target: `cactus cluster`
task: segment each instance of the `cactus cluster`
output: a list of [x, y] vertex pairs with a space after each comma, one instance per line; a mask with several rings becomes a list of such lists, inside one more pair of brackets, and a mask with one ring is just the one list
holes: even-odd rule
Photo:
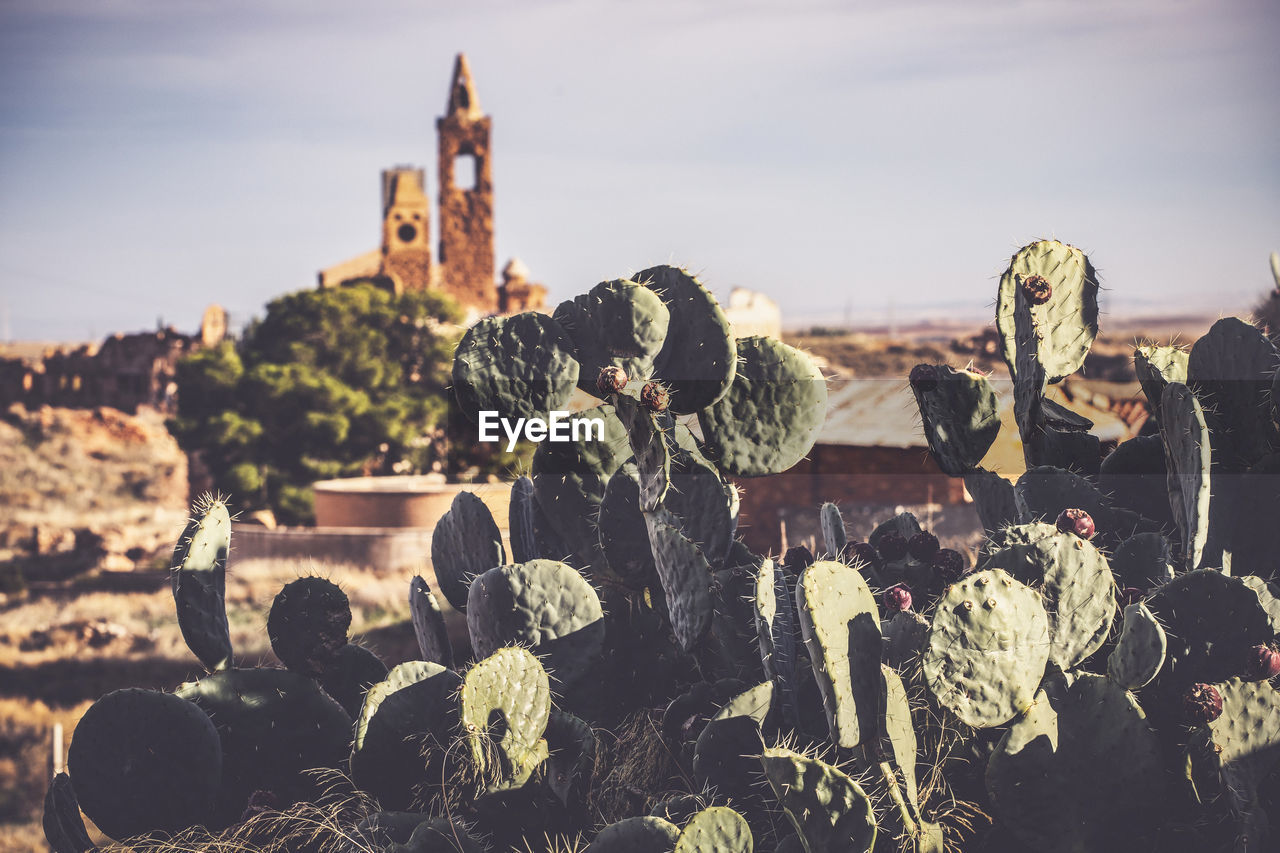
[[[1279, 669], [1278, 505], [1277, 351], [1237, 320], [1223, 320], [1190, 352], [1146, 344], [1134, 354], [1156, 428], [1105, 455], [1088, 422], [1045, 397], [1046, 387], [1079, 369], [1097, 332], [1097, 276], [1081, 251], [1044, 240], [1017, 252], [999, 285], [997, 321], [1028, 469], [1015, 484], [978, 466], [999, 432], [998, 401], [987, 376], [942, 365], [919, 365], [909, 377], [933, 458], [973, 494], [987, 538], [976, 560], [942, 545], [908, 512], [881, 521], [863, 541], [853, 541], [835, 504], [821, 506], [822, 550], [754, 555], [737, 536], [738, 479], [783, 471], [809, 451], [825, 412], [826, 387], [807, 355], [769, 338], [734, 339], [713, 297], [687, 272], [664, 266], [600, 285], [545, 316], [530, 313], [481, 321], [459, 345], [452, 375], [464, 410], [541, 417], [581, 392], [595, 396], [605, 438], [543, 445], [510, 493], [510, 557], [487, 505], [463, 493], [435, 529], [431, 553], [437, 589], [418, 577], [407, 593], [421, 659], [387, 667], [347, 637], [350, 615], [340, 589], [317, 578], [291, 583], [273, 605], [268, 634], [286, 670], [234, 668], [221, 595], [227, 548], [222, 502], [201, 506], [175, 554], [174, 592], [184, 637], [211, 674], [172, 693], [120, 691], [93, 705], [73, 740], [69, 776], [54, 780], [46, 806], [46, 830], [57, 851], [86, 849], [75, 801], [113, 837], [234, 825], [266, 790], [279, 808], [323, 797], [309, 768], [336, 768], [375, 802], [344, 834], [354, 851], [557, 851], [576, 839], [594, 853], [796, 853], [1273, 849], [1279, 834], [1269, 825], [1280, 747]], [[453, 646], [437, 593], [466, 616], [469, 647]]]

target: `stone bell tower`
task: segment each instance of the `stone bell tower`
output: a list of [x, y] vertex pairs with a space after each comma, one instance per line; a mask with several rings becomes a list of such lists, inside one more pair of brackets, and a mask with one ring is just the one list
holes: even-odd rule
[[495, 281], [494, 205], [490, 153], [491, 118], [482, 114], [466, 56], [460, 53], [456, 59], [446, 114], [437, 121], [439, 192], [439, 247], [438, 260], [441, 288], [464, 304], [475, 306], [487, 313], [499, 310]]
[[431, 283], [431, 254], [429, 229], [430, 203], [425, 193], [424, 170], [407, 167], [398, 167], [382, 171], [382, 193], [383, 219], [381, 247], [382, 261], [380, 272], [394, 282], [397, 292], [427, 290]]

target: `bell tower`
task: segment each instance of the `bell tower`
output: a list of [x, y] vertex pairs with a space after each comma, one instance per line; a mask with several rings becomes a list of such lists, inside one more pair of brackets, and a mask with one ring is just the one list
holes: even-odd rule
[[465, 54], [456, 57], [446, 114], [437, 120], [439, 193], [439, 280], [443, 289], [464, 304], [474, 306], [487, 313], [499, 310], [495, 280], [494, 208], [490, 153], [491, 118], [482, 114]]
[[398, 293], [408, 290], [426, 290], [430, 287], [431, 255], [429, 232], [430, 205], [426, 195], [424, 170], [407, 167], [397, 167], [382, 172], [383, 223], [381, 249], [381, 274], [391, 278]]

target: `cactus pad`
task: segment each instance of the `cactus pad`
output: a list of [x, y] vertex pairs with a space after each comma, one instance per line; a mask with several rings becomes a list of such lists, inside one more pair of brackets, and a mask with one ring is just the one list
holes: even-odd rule
[[410, 583], [409, 606], [416, 639], [423, 660], [436, 663], [450, 669], [454, 667], [454, 654], [443, 612], [428, 583], [420, 576], [415, 576]]
[[489, 509], [482, 500], [473, 493], [464, 491], [455, 495], [450, 508], [437, 523], [431, 536], [431, 560], [437, 583], [443, 595], [456, 610], [466, 612], [468, 588], [473, 578], [507, 561], [500, 531]]
[[1164, 446], [1167, 471], [1169, 502], [1181, 536], [1183, 561], [1187, 569], [1197, 568], [1200, 564], [1209, 533], [1211, 447], [1209, 431], [1200, 404], [1188, 387], [1180, 383], [1169, 383], [1164, 389], [1161, 406], [1160, 435]]
[[1143, 602], [1136, 602], [1125, 607], [1121, 634], [1108, 660], [1108, 676], [1125, 690], [1137, 690], [1154, 680], [1164, 663], [1167, 644], [1165, 634], [1159, 623]]
[[[536, 658], [524, 648], [502, 648], [475, 664], [465, 675], [459, 696], [462, 726], [470, 745], [473, 766], [487, 781], [487, 790], [491, 792], [521, 787], [549, 752], [544, 735], [550, 713], [551, 695], [548, 675]], [[491, 731], [494, 715], [500, 715], [501, 738], [494, 742], [495, 733]]]
[[[1032, 326], [1041, 339], [1038, 357], [1044, 368], [1048, 382], [1054, 383], [1079, 369], [1098, 331], [1098, 283], [1094, 268], [1084, 253], [1078, 249], [1055, 240], [1041, 240], [1023, 247], [1014, 256], [1000, 280], [996, 319], [1005, 361], [1016, 374], [1015, 355], [1022, 343], [1014, 332], [1018, 313], [1029, 314]], [[1036, 275], [1051, 287], [1050, 297], [1040, 305], [1026, 299], [1022, 291]]]
[[501, 417], [513, 420], [547, 416], [549, 411], [565, 409], [579, 379], [579, 365], [574, 356], [573, 343], [553, 318], [537, 312], [526, 312], [507, 317], [491, 317], [480, 320], [467, 331], [455, 351], [452, 373], [454, 392], [462, 411], [474, 421], [481, 411], [497, 411]]
[[806, 853], [869, 853], [876, 843], [877, 827], [871, 803], [861, 787], [844, 773], [820, 760], [804, 756], [787, 749], [774, 747], [765, 750], [761, 758], [765, 773], [776, 797], [802, 840]]
[[231, 520], [225, 503], [221, 500], [199, 501], [175, 548], [172, 560], [171, 581], [180, 629], [189, 648], [210, 672], [227, 668], [232, 664], [232, 651], [225, 605], [225, 571], [231, 536]]
[[645, 512], [644, 516], [649, 532], [650, 545], [667, 603], [670, 620], [677, 639], [684, 650], [691, 651], [710, 627], [712, 616], [711, 567], [697, 545], [681, 532], [678, 518], [663, 509], [653, 513]]
[[976, 372], [940, 365], [933, 368], [938, 380], [931, 388], [919, 383], [911, 384], [921, 416], [924, 432], [932, 457], [945, 474], [956, 477], [965, 475], [979, 464], [995, 440], [1000, 428], [997, 396], [986, 376]]
[[655, 362], [654, 375], [667, 386], [671, 394], [671, 411], [680, 414], [692, 414], [713, 404], [725, 394], [732, 383], [736, 370], [735, 339], [728, 321], [715, 299], [697, 279], [686, 270], [664, 265], [644, 269], [633, 278], [644, 284], [664, 302], [670, 313], [670, 321], [664, 342]]
[[1039, 595], [999, 569], [976, 572], [949, 587], [936, 606], [929, 644], [922, 661], [925, 683], [937, 701], [967, 724], [979, 728], [997, 726], [1009, 721], [1029, 707], [1045, 669], [1051, 648], [1048, 616]]
[[705, 853], [710, 850], [716, 853], [753, 853], [753, 836], [747, 821], [733, 809], [722, 806], [714, 806], [696, 813], [683, 828], [676, 844], [675, 853]]
[[1127, 849], [1124, 842], [1142, 831], [1152, 810], [1161, 800], [1162, 767], [1159, 744], [1133, 697], [1106, 678], [1082, 672], [1067, 685], [1062, 679], [1049, 680], [1028, 711], [1011, 725], [989, 761], [986, 784], [999, 818], [1027, 845], [1052, 853], [1073, 851]]
[[873, 595], [857, 569], [835, 561], [818, 561], [806, 568], [796, 584], [796, 603], [801, 629], [817, 681], [821, 690], [832, 741], [841, 747], [852, 748], [875, 732], [881, 679], [880, 664], [882, 649], [878, 609]]
[[105, 834], [117, 839], [150, 832], [177, 832], [191, 825], [211, 821], [224, 759], [218, 736], [208, 715], [193, 703], [175, 695], [129, 687], [108, 694], [93, 704], [78, 722], [69, 748], [68, 767], [81, 808]]
[[599, 283], [587, 293], [560, 304], [554, 311], [553, 318], [563, 329], [573, 344], [575, 356], [580, 364], [578, 387], [589, 394], [599, 394], [596, 383], [602, 367], [619, 367], [632, 379], [647, 379], [652, 375], [654, 362], [667, 335], [670, 319], [669, 309], [654, 292], [631, 281], [616, 280]]
[[604, 640], [605, 626], [602, 607], [595, 589], [578, 571], [563, 563], [549, 560], [535, 560], [527, 563], [492, 568], [472, 581], [468, 597], [467, 622], [473, 649], [478, 658], [485, 658], [503, 646], [518, 645], [527, 647], [540, 656], [560, 687], [576, 684], [599, 657]]
[[735, 476], [748, 477], [779, 473], [793, 466], [809, 452], [825, 419], [827, 407], [827, 389], [825, 380], [810, 357], [798, 350], [771, 338], [750, 337], [737, 340], [738, 368], [730, 390], [714, 404], [699, 412], [698, 416], [709, 454], [722, 471]]

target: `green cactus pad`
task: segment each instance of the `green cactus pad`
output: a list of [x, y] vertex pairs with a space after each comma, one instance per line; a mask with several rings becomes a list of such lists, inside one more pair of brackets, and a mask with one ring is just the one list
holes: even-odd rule
[[1115, 611], [1114, 581], [1106, 558], [1093, 544], [1070, 533], [1055, 533], [1025, 545], [1014, 545], [992, 555], [986, 563], [987, 567], [1004, 569], [1018, 581], [1039, 589], [1050, 621], [1051, 646], [1050, 659], [1063, 670], [1074, 669], [1101, 646], [1106, 639]]
[[901, 782], [913, 813], [918, 819], [920, 811], [916, 770], [917, 750], [917, 739], [911, 715], [908, 696], [901, 677], [890, 667], [882, 665], [879, 704], [880, 714], [878, 735], [887, 747], [884, 751]]
[[925, 391], [919, 383], [912, 385], [931, 455], [943, 472], [954, 477], [964, 476], [979, 464], [995, 440], [1000, 428], [998, 397], [985, 375], [972, 371], [957, 370], [945, 365], [938, 365], [933, 368], [939, 378], [935, 386]]
[[590, 782], [597, 749], [597, 739], [590, 725], [572, 714], [552, 709], [549, 716], [545, 734], [548, 745], [549, 753], [546, 763], [546, 774], [547, 784], [563, 804], [568, 805], [581, 793], [581, 788]]
[[565, 410], [579, 379], [579, 365], [574, 356], [574, 344], [553, 319], [537, 312], [525, 312], [507, 317], [491, 317], [480, 320], [467, 331], [455, 351], [452, 374], [454, 392], [461, 409], [473, 421], [478, 420], [480, 411], [496, 411], [500, 417], [512, 420], [546, 417], [550, 411]]
[[897, 612], [891, 619], [882, 620], [881, 631], [884, 641], [884, 662], [898, 671], [906, 671], [919, 660], [928, 642], [929, 621], [911, 609]]
[[654, 292], [632, 281], [616, 280], [599, 283], [587, 293], [560, 304], [554, 311], [553, 318], [565, 331], [572, 343], [579, 365], [578, 387], [589, 394], [598, 395], [596, 383], [601, 370], [606, 367], [620, 367], [630, 379], [645, 379], [652, 375], [654, 362], [667, 335], [670, 319], [668, 308]]
[[427, 581], [420, 576], [415, 576], [410, 583], [409, 603], [411, 619], [422, 660], [436, 663], [450, 669], [454, 667], [454, 654], [443, 612]]
[[876, 730], [882, 647], [878, 609], [873, 595], [857, 569], [835, 561], [818, 561], [806, 568], [796, 584], [796, 604], [802, 633], [823, 699], [832, 741], [841, 747], [852, 748]]
[[728, 392], [714, 404], [697, 413], [709, 456], [727, 474], [742, 477], [760, 476], [782, 472], [799, 462], [811, 449], [824, 422], [827, 409], [827, 389], [825, 380], [810, 357], [798, 350], [771, 338], [750, 337], [737, 340], [738, 367], [736, 375]]
[[1022, 842], [1047, 853], [1129, 849], [1126, 841], [1141, 833], [1161, 799], [1162, 766], [1158, 741], [1133, 697], [1105, 677], [1081, 673], [1068, 684], [1059, 679], [1048, 680], [1031, 708], [1010, 726], [991, 758], [987, 769], [987, 785], [997, 816]]
[[193, 508], [193, 514], [176, 545], [171, 562], [171, 582], [180, 630], [187, 645], [209, 672], [221, 670], [232, 665], [232, 651], [225, 605], [225, 571], [231, 536], [231, 520], [225, 503], [221, 500], [201, 500]]
[[999, 569], [976, 572], [949, 587], [936, 606], [928, 648], [922, 661], [925, 684], [938, 702], [967, 724], [979, 728], [993, 727], [1009, 721], [1028, 708], [1046, 668], [1051, 648], [1049, 622], [1041, 596]]
[[1014, 325], [1014, 335], [1019, 345], [1012, 361], [1008, 362], [1014, 387], [1014, 416], [1019, 428], [1019, 436], [1024, 446], [1024, 457], [1029, 467], [1040, 463], [1032, 462], [1036, 438], [1045, 428], [1043, 415], [1044, 395], [1048, 382], [1045, 366], [1040, 356], [1041, 338], [1033, 323], [1033, 317], [1026, 310], [1017, 312]]
[[512, 483], [508, 512], [509, 532], [513, 558], [520, 563], [539, 558], [554, 558], [553, 555], [542, 553], [536, 530], [535, 513], [537, 507], [532, 480], [526, 476], [522, 476]]
[[1173, 579], [1174, 575], [1171, 544], [1162, 534], [1152, 532], [1135, 534], [1122, 542], [1110, 559], [1110, 564], [1118, 586], [1122, 588], [1136, 588], [1145, 591], [1156, 588]]
[[634, 461], [628, 461], [610, 476], [600, 505], [598, 523], [600, 547], [607, 561], [610, 572], [630, 586], [638, 588], [655, 585], [659, 582], [641, 507], [639, 471]]
[[414, 788], [439, 781], [443, 755], [458, 721], [458, 714], [453, 697], [462, 680], [458, 674], [435, 662], [411, 661], [394, 667], [385, 679], [369, 689], [356, 726], [350, 761], [351, 778], [362, 789], [377, 797], [385, 808], [407, 808], [415, 799]]
[[699, 734], [694, 751], [693, 771], [698, 781], [727, 795], [748, 795], [759, 774], [759, 765], [756, 758], [765, 747], [761, 732], [772, 711], [776, 689], [773, 681], [765, 681], [734, 697], [716, 713]]
[[[470, 745], [473, 767], [486, 779], [489, 793], [523, 786], [533, 772], [548, 756], [548, 745], [543, 736], [549, 718], [551, 695], [548, 675], [534, 655], [524, 648], [502, 648], [475, 664], [465, 675], [459, 695], [462, 726]], [[494, 744], [492, 729], [494, 715], [500, 715], [501, 738]]]
[[455, 609], [465, 612], [469, 587], [473, 578], [507, 561], [500, 531], [489, 509], [481, 499], [471, 492], [460, 492], [454, 497], [450, 508], [435, 526], [431, 539], [431, 560], [437, 583], [443, 595]]
[[[1016, 374], [1015, 360], [1021, 341], [1015, 331], [1018, 313], [1027, 314], [1041, 340], [1038, 355], [1050, 383], [1057, 382], [1080, 368], [1098, 331], [1098, 280], [1092, 264], [1081, 250], [1055, 240], [1041, 240], [1025, 246], [1016, 253], [1000, 280], [996, 322], [1005, 361]], [[1053, 290], [1048, 301], [1040, 305], [1031, 305], [1021, 293], [1023, 282], [1033, 276], [1041, 276]]]
[[1188, 569], [1199, 568], [1209, 532], [1211, 448], [1210, 435], [1200, 403], [1185, 384], [1170, 382], [1162, 395], [1160, 433], [1165, 452], [1169, 501], [1182, 541], [1182, 559]]
[[1045, 520], [1052, 523], [1062, 511], [1069, 508], [1082, 509], [1093, 518], [1098, 532], [1111, 533], [1117, 524], [1115, 514], [1104, 496], [1090, 480], [1076, 473], [1051, 466], [1032, 467], [1022, 474], [1014, 488], [1020, 516], [1029, 520]]
[[1259, 329], [1235, 317], [1219, 319], [1192, 347], [1187, 366], [1187, 384], [1204, 408], [1204, 414], [1215, 443], [1215, 463], [1229, 470], [1243, 470], [1271, 451], [1280, 437], [1267, 413], [1272, 377], [1280, 363], [1280, 353], [1273, 342]]
[[669, 415], [651, 413], [643, 407], [637, 399], [623, 394], [616, 394], [609, 397], [618, 417], [626, 429], [639, 481], [641, 510], [653, 511], [661, 505], [670, 485], [672, 462], [671, 449], [663, 432], [670, 429]]
[[1189, 355], [1187, 351], [1177, 346], [1164, 346], [1149, 344], [1136, 347], [1134, 353], [1134, 365], [1140, 384], [1152, 410], [1158, 417], [1165, 387], [1172, 382], [1186, 384]]
[[1131, 691], [1140, 689], [1155, 679], [1163, 665], [1167, 646], [1166, 636], [1158, 621], [1144, 603], [1136, 602], [1125, 607], [1121, 634], [1108, 660], [1108, 676], [1121, 687]]
[[677, 414], [692, 414], [715, 403], [728, 391], [736, 372], [736, 356], [735, 339], [726, 316], [710, 292], [687, 270], [661, 264], [642, 271], [634, 276], [634, 280], [644, 284], [664, 302], [670, 313], [670, 322], [662, 348], [655, 362], [653, 377], [662, 381], [671, 393], [670, 409]]
[[267, 632], [274, 654], [291, 670], [314, 678], [326, 673], [335, 665], [337, 652], [347, 644], [352, 615], [348, 598], [338, 585], [323, 577], [309, 576], [297, 578], [284, 586], [273, 601], [267, 621]]
[[673, 853], [681, 831], [674, 825], [658, 817], [642, 816], [623, 819], [602, 829], [584, 853]]
[[222, 749], [213, 723], [201, 708], [179, 696], [135, 688], [127, 688], [104, 695], [87, 710], [77, 724], [69, 749], [68, 766], [80, 807], [104, 833], [115, 839], [153, 832], [177, 832], [196, 824], [209, 823], [213, 816], [223, 764]]
[[681, 829], [696, 814], [707, 808], [707, 804], [702, 797], [691, 794], [679, 794], [657, 802], [648, 812], [649, 816], [657, 817], [667, 821]]
[[1112, 506], [1140, 514], [1165, 529], [1172, 530], [1176, 524], [1169, 505], [1167, 485], [1167, 472], [1163, 443], [1158, 435], [1147, 435], [1133, 438], [1122, 442], [1102, 460], [1097, 478], [1097, 486]]
[[42, 828], [52, 853], [83, 853], [97, 849], [87, 834], [76, 797], [69, 777], [64, 771], [56, 774], [46, 794], [43, 807]]
[[1275, 834], [1259, 796], [1259, 787], [1280, 763], [1280, 694], [1269, 682], [1250, 682], [1232, 679], [1217, 686], [1223, 700], [1223, 713], [1208, 726], [1213, 745], [1212, 754], [1221, 774], [1222, 785], [1237, 823], [1237, 836], [1247, 839], [1246, 845], [1237, 849], [1262, 851], [1275, 843]]
[[1182, 574], [1149, 596], [1145, 603], [1164, 628], [1167, 638], [1166, 662], [1158, 680], [1164, 694], [1173, 698], [1192, 683], [1213, 683], [1225, 681], [1241, 672], [1247, 651], [1252, 645], [1269, 642], [1274, 635], [1271, 618], [1257, 591], [1240, 578], [1227, 576], [1215, 570], [1205, 569]]
[[568, 549], [568, 561], [580, 569], [602, 567], [608, 564], [599, 546], [597, 518], [609, 477], [632, 455], [627, 433], [612, 406], [602, 405], [579, 413], [579, 417], [601, 419], [604, 424], [604, 440], [582, 436], [578, 441], [540, 443], [534, 455], [532, 469], [537, 504], [555, 533]]
[[786, 726], [794, 730], [799, 728], [798, 708], [797, 653], [799, 631], [792, 592], [783, 569], [772, 560], [763, 559], [757, 571], [754, 602], [755, 620], [763, 668], [766, 676], [775, 681], [779, 692], [778, 700]]
[[347, 762], [353, 719], [309, 677], [289, 671], [257, 668], [224, 670], [202, 679], [181, 685], [175, 693], [199, 706], [214, 723], [222, 746], [223, 770], [216, 811], [217, 821], [221, 826], [238, 819], [249, 796], [256, 790], [272, 790], [283, 806], [315, 796], [319, 782], [308, 771], [319, 768], [338, 768]]
[[760, 760], [775, 795], [802, 840], [806, 853], [869, 853], [876, 843], [877, 827], [871, 803], [861, 787], [844, 773], [820, 760], [804, 756], [787, 749], [775, 747], [765, 750]]
[[843, 518], [838, 507], [835, 503], [828, 502], [823, 504], [820, 510], [820, 523], [827, 557], [837, 560], [842, 559], [848, 546], [848, 535]]
[[348, 643], [341, 648], [335, 656], [329, 669], [319, 679], [319, 683], [326, 693], [337, 701], [352, 718], [359, 717], [367, 690], [384, 679], [388, 673], [388, 668], [372, 651], [360, 645]]
[[754, 842], [751, 830], [745, 818], [732, 809], [724, 806], [713, 806], [694, 815], [682, 830], [676, 844], [675, 853], [752, 853]]
[[908, 541], [923, 530], [917, 518], [910, 512], [901, 512], [891, 518], [877, 524], [868, 537], [868, 542], [879, 551], [881, 539], [888, 533], [895, 533]]
[[710, 627], [713, 614], [710, 586], [712, 578], [710, 565], [696, 544], [681, 533], [679, 519], [669, 511], [644, 512], [651, 548], [666, 600], [671, 624], [681, 648], [688, 652], [694, 648]]
[[604, 614], [596, 591], [578, 571], [566, 564], [549, 560], [535, 560], [527, 563], [494, 568], [477, 577], [471, 584], [468, 598], [467, 623], [473, 649], [478, 658], [486, 658], [503, 646], [518, 645], [527, 647], [540, 657], [559, 687], [567, 687], [577, 683], [600, 656], [605, 634]]
[[1280, 561], [1275, 558], [1280, 552], [1280, 526], [1274, 522], [1280, 517], [1280, 452], [1266, 455], [1243, 474], [1236, 477], [1231, 489], [1232, 499], [1225, 511], [1222, 525], [1227, 531], [1225, 546], [1230, 550], [1231, 572], [1240, 575], [1256, 575], [1273, 581], [1280, 580]]
[[722, 566], [732, 541], [734, 530], [730, 492], [717, 470], [707, 462], [687, 452], [679, 451], [674, 455], [670, 478], [671, 486], [663, 502], [664, 507], [678, 518], [681, 531], [685, 536], [695, 542], [714, 569]]
[[964, 475], [965, 487], [972, 497], [984, 530], [993, 532], [1020, 520], [1013, 484], [1003, 477], [985, 469], [979, 468]]

